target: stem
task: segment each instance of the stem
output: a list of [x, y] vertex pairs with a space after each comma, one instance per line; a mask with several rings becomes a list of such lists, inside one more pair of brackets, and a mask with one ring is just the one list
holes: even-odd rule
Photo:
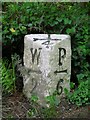
[[14, 84], [14, 92], [16, 92], [15, 79], [16, 81], [15, 73], [15, 69], [14, 60], [12, 60], [12, 64], [13, 74], [13, 78], [14, 82], [13, 80]]

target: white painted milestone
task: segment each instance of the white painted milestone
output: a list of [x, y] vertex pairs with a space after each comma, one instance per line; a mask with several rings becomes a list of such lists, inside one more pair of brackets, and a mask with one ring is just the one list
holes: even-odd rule
[[[69, 90], [70, 90], [70, 85], [71, 67], [71, 40], [69, 35], [67, 35], [61, 34], [63, 35], [57, 34], [50, 34], [50, 40], [48, 37], [48, 34], [29, 34], [31, 35], [26, 35], [24, 41], [24, 67], [30, 71], [29, 74], [24, 76], [24, 93], [29, 99], [33, 93], [34, 94], [38, 96], [40, 104], [42, 105], [46, 102], [44, 102], [46, 96], [52, 95], [56, 90], [59, 97], [64, 95], [64, 90], [65, 88]], [[47, 40], [49, 39], [49, 41]]]

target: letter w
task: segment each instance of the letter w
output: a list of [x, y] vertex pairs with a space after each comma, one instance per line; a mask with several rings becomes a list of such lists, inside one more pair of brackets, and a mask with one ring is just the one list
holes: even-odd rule
[[32, 56], [32, 62], [34, 65], [35, 55], [37, 58], [37, 66], [39, 64], [39, 60], [40, 54], [42, 48], [38, 48], [39, 52], [40, 53], [37, 53], [37, 49], [34, 50], [33, 48], [30, 49]]

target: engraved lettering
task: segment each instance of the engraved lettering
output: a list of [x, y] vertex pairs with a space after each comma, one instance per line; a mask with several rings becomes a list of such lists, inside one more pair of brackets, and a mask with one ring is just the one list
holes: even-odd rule
[[[38, 50], [36, 49], [31, 48], [30, 50], [32, 55], [32, 62], [34, 65], [35, 59], [36, 56], [37, 58], [37, 66], [39, 64], [39, 60], [41, 51], [42, 48], [38, 48]], [[38, 52], [39, 50], [39, 54]]]
[[62, 86], [59, 84], [63, 82], [63, 79], [60, 79], [57, 84], [56, 88], [57, 92], [58, 95], [62, 94], [63, 90]]
[[55, 74], [60, 73], [65, 73], [63, 72], [67, 73], [67, 68], [66, 70], [58, 71], [59, 70], [54, 71]]
[[32, 80], [32, 87], [31, 94], [37, 86], [37, 82], [33, 77]]
[[[65, 58], [66, 56], [66, 50], [63, 48], [58, 48], [59, 50], [59, 61], [58, 65], [61, 66], [62, 66], [62, 61], [61, 63], [62, 58]], [[55, 74], [60, 73], [67, 73], [67, 69], [63, 70], [58, 70], [54, 71]], [[63, 50], [64, 54], [63, 55], [61, 54]]]
[[[62, 64], [61, 59], [66, 57], [66, 50], [63, 48], [58, 48], [59, 50], [59, 64], [57, 65], [61, 66]], [[64, 54], [63, 55], [61, 54], [63, 50]]]
[[32, 63], [34, 63], [35, 56], [37, 52], [37, 49], [34, 50], [34, 54], [33, 52], [33, 48], [30, 49], [32, 56]]
[[41, 51], [42, 48], [39, 48], [39, 54], [37, 56], [37, 64], [39, 64], [39, 60]]

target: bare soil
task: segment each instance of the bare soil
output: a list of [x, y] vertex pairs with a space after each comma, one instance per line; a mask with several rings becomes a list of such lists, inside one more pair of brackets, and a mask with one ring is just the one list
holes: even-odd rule
[[[6, 96], [6, 95], [2, 97], [2, 117], [7, 119], [10, 118], [15, 118], [17, 120], [19, 118], [27, 118], [27, 112], [30, 108], [31, 107], [30, 104], [29, 100], [20, 92], [18, 92], [10, 96]], [[56, 112], [57, 112], [59, 116], [57, 117], [60, 118], [76, 118], [81, 119], [79, 118], [85, 119], [86, 119], [86, 120], [90, 118], [90, 107], [88, 106], [78, 107], [74, 105], [73, 105], [70, 103], [69, 103], [64, 97], [61, 101], [60, 105], [58, 107]]]

